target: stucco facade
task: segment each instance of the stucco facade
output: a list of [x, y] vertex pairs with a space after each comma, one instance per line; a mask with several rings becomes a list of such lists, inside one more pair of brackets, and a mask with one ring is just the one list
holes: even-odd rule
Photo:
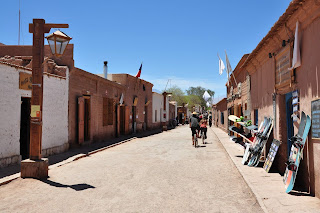
[[[285, 169], [285, 162], [287, 161], [290, 148], [289, 134], [296, 134], [301, 120], [293, 121], [291, 117], [292, 103], [292, 91], [298, 91], [299, 109], [296, 114], [300, 117], [302, 111], [311, 116], [311, 101], [320, 99], [319, 94], [319, 75], [318, 70], [320, 66], [318, 47], [320, 44], [320, 6], [317, 1], [309, 0], [295, 0], [290, 3], [288, 8], [249, 56], [243, 67], [247, 70], [251, 77], [251, 93], [252, 107], [251, 116], [257, 115], [260, 122], [264, 116], [271, 116], [274, 120], [274, 125], [273, 137], [282, 142], [275, 160], [274, 164], [282, 175]], [[295, 186], [298, 190], [309, 192], [313, 195], [320, 197], [320, 146], [319, 139], [312, 139], [310, 131], [306, 143], [304, 151], [304, 157], [300, 164]], [[289, 64], [291, 67], [291, 61], [296, 23], [299, 20], [300, 53], [302, 62], [300, 67], [288, 73], [289, 77], [287, 82], [281, 82], [281, 72], [279, 75], [279, 69], [280, 62], [287, 54], [289, 59]], [[289, 130], [292, 124], [293, 131]]]
[[152, 90], [153, 84], [144, 80], [140, 78], [135, 77], [128, 74], [108, 74], [108, 79], [124, 86], [125, 88], [123, 105], [126, 109], [128, 122], [125, 127], [128, 128], [128, 134], [131, 133], [144, 131], [152, 128]]
[[153, 129], [160, 128], [161, 128], [161, 116], [163, 112], [163, 95], [155, 92], [152, 92], [152, 126]]
[[[74, 67], [70, 75], [69, 104], [69, 142], [71, 145], [75, 145], [83, 143], [89, 143], [105, 141], [111, 138], [113, 138], [121, 134], [126, 134], [121, 130], [120, 113], [120, 99], [125, 90], [124, 86], [103, 78], [94, 74], [85, 71], [78, 68]], [[82, 98], [84, 100], [83, 114], [79, 115], [79, 106]], [[109, 100], [113, 103], [110, 109], [104, 109], [110, 107], [103, 103]], [[83, 126], [79, 126], [80, 118], [82, 115], [84, 124]], [[111, 121], [104, 123], [104, 119], [111, 119]], [[104, 114], [104, 112], [108, 113], [110, 114]], [[81, 135], [83, 133], [83, 140]]]
[[[30, 105], [25, 108], [29, 108], [29, 112], [23, 108], [25, 100], [30, 100], [31, 96], [31, 82], [28, 89], [20, 89], [19, 85], [27, 82], [20, 80], [21, 75], [31, 76], [32, 74], [31, 69], [5, 62], [0, 62], [0, 85], [1, 90], [0, 97], [1, 101], [0, 106], [0, 114], [1, 118], [0, 127], [0, 166], [6, 166], [10, 164], [17, 163], [21, 161], [21, 155], [28, 156], [27, 150], [23, 150], [23, 155], [21, 147], [23, 142], [21, 138], [21, 118], [24, 117], [28, 118], [30, 115]], [[42, 156], [46, 156], [61, 152], [68, 150], [68, 82], [69, 76], [67, 67], [64, 67], [65, 71], [65, 77], [45, 72], [44, 74], [43, 103], [43, 115], [42, 138]], [[25, 139], [29, 135], [24, 135]]]
[[221, 100], [216, 104], [212, 106], [212, 121], [213, 125], [214, 125], [220, 128], [226, 132], [227, 132], [228, 126], [228, 120], [227, 103], [227, 98], [225, 98]]

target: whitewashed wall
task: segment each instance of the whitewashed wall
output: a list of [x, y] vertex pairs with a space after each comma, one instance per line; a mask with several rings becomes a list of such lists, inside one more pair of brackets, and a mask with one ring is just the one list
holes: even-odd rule
[[1, 64], [0, 65], [0, 159], [17, 155], [20, 155], [20, 144], [19, 140], [20, 138], [20, 122], [21, 100], [21, 93], [19, 89], [19, 72], [16, 68]]
[[67, 70], [67, 75], [66, 79], [52, 76], [44, 75], [43, 106], [43, 125], [42, 129], [43, 133], [42, 138], [42, 149], [46, 149], [59, 146], [68, 143], [68, 82], [69, 76]]
[[[31, 90], [19, 90], [19, 72], [31, 73], [30, 71], [23, 69], [17, 68], [2, 64], [0, 64], [0, 164], [3, 164], [2, 159], [18, 156], [20, 155], [20, 129], [21, 97], [31, 97]], [[67, 70], [67, 77], [65, 78], [56, 77], [51, 75], [44, 75], [43, 121], [42, 144], [42, 149], [51, 149], [51, 152], [45, 152], [45, 155], [56, 153], [60, 151], [64, 151], [68, 146], [68, 84], [69, 74]], [[12, 163], [16, 163], [9, 159], [7, 162]]]
[[[160, 111], [162, 111], [163, 107], [163, 96], [160, 94], [153, 92], [152, 95], [152, 122], [155, 123], [159, 123], [161, 120], [161, 115]], [[155, 113], [156, 109], [157, 111], [157, 121], [155, 121], [156, 114]]]
[[[163, 110], [163, 112], [161, 116], [162, 116], [162, 117], [161, 121], [164, 122], [170, 121], [169, 120], [169, 99], [167, 96], [166, 100], [166, 104], [165, 102], [166, 106], [166, 110]], [[166, 117], [164, 117], [164, 114], [166, 114]], [[163, 96], [162, 97], [163, 99]]]

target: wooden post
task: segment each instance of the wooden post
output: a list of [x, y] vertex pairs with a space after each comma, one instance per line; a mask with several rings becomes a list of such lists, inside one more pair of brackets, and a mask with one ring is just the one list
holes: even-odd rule
[[42, 179], [48, 177], [48, 159], [41, 158], [42, 142], [42, 117], [43, 107], [42, 109], [43, 101], [43, 67], [42, 67], [44, 59], [44, 34], [50, 32], [50, 28], [68, 28], [68, 24], [45, 24], [45, 19], [33, 19], [33, 23], [29, 25], [29, 32], [33, 34], [32, 62], [32, 94], [31, 103], [30, 136], [30, 159], [25, 160], [21, 162], [21, 178], [33, 178]]
[[42, 65], [44, 58], [44, 29], [45, 21], [42, 19], [34, 19], [32, 27], [33, 35], [33, 45], [32, 52], [33, 56], [32, 61], [32, 90], [31, 107], [32, 115], [31, 113], [30, 136], [30, 160], [37, 160], [41, 159], [42, 135], [42, 116], [43, 94], [43, 70]]

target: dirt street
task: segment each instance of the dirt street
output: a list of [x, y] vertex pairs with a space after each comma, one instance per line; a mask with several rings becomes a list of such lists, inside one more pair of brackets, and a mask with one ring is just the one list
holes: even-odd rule
[[70, 163], [54, 168], [49, 171], [50, 178], [45, 181], [30, 179], [18, 179], [0, 187], [0, 212], [256, 212], [263, 212], [254, 196], [229, 158], [224, 149], [211, 130], [208, 131], [207, 143], [196, 149], [191, 145], [191, 132], [187, 125], [172, 130], [144, 138], [136, 139], [124, 144], [108, 149]]

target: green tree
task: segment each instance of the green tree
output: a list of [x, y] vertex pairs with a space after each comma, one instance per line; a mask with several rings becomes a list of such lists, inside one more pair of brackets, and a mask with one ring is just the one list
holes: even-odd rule
[[203, 97], [202, 100], [199, 96], [195, 95], [189, 95], [185, 97], [187, 98], [186, 99], [188, 104], [188, 108], [191, 110], [192, 110], [192, 106], [193, 107], [197, 104], [201, 105]]
[[173, 86], [166, 91], [166, 92], [171, 93], [172, 93], [172, 97], [171, 100], [177, 101], [178, 106], [182, 106], [182, 105], [187, 103], [186, 95], [185, 94], [182, 89], [175, 85]]
[[203, 99], [203, 95], [206, 90], [212, 98], [213, 97], [215, 93], [215, 92], [209, 89], [206, 89], [200, 86], [196, 86], [198, 87], [189, 87], [189, 89], [185, 91], [187, 92], [188, 96], [193, 95], [194, 95], [199, 97], [201, 101], [201, 102], [197, 104], [200, 104], [202, 106], [206, 106], [206, 101]]

